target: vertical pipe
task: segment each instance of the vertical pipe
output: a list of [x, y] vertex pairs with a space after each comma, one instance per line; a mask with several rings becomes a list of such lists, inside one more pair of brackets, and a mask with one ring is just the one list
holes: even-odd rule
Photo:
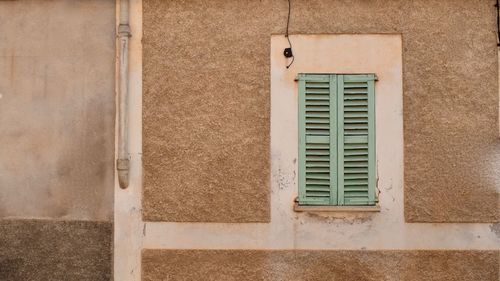
[[129, 168], [128, 137], [128, 53], [129, 39], [131, 35], [129, 23], [129, 0], [120, 0], [120, 11], [118, 31], [117, 35], [119, 43], [119, 69], [118, 98], [119, 102], [118, 113], [118, 120], [119, 124], [118, 129], [118, 155], [116, 164], [118, 176], [119, 186], [123, 189], [127, 188], [129, 184]]

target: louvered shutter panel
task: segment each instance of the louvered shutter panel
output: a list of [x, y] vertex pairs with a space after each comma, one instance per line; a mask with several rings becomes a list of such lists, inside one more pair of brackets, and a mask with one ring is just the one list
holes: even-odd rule
[[337, 130], [337, 99], [336, 94], [337, 86], [335, 75], [321, 75], [299, 74], [299, 204], [308, 205], [337, 205], [337, 190], [336, 192], [337, 174], [336, 168], [337, 160], [336, 156]]
[[376, 179], [375, 170], [375, 130], [374, 75], [338, 75], [338, 160], [338, 205], [372, 205], [376, 203], [375, 192]]

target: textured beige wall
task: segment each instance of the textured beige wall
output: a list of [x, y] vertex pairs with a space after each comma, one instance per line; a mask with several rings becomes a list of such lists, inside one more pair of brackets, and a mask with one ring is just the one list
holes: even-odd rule
[[172, 250], [145, 250], [143, 254], [143, 281], [170, 280], [209, 280], [220, 281], [233, 280], [237, 281], [264, 280], [274, 281], [278, 280], [297, 281], [313, 280], [318, 281], [379, 281], [383, 280], [428, 281], [498, 281], [500, 277], [499, 270], [499, 260], [500, 252], [496, 251], [244, 251], [230, 250], [226, 251]]
[[143, 69], [144, 77], [143, 103], [144, 161], [144, 190], [143, 215], [145, 220], [232, 222], [269, 221], [269, 30], [270, 18], [255, 15], [267, 15], [270, 1], [144, 1]]
[[[287, 1], [169, 1], [149, 0], [144, 2], [144, 220], [246, 222], [268, 220], [269, 166], [269, 41], [271, 33], [283, 33], [286, 20]], [[291, 32], [301, 34], [324, 33], [402, 33], [403, 37], [405, 174], [405, 217], [408, 222], [494, 222], [500, 220], [498, 187], [500, 176], [496, 168], [500, 163], [500, 144], [498, 138], [498, 76], [494, 1], [474, 0], [441, 1], [433, 0], [406, 1], [402, 0], [350, 1], [298, 0], [293, 3]]]
[[111, 222], [100, 222], [32, 220], [0, 220], [0, 281], [39, 281], [43, 280], [52, 281], [111, 281], [112, 256], [111, 254], [112, 242], [111, 238], [113, 229]]
[[112, 216], [114, 140], [114, 111], [115, 1], [84, 1], [63, 0], [53, 1], [27, 1], [0, 1], [0, 126], [2, 130], [0, 138], [0, 218], [46, 218], [92, 220], [110, 220]]

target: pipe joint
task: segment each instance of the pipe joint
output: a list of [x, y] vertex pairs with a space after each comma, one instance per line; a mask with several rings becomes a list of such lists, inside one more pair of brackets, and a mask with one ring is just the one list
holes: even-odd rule
[[116, 163], [116, 167], [118, 174], [118, 180], [120, 188], [125, 189], [128, 187], [129, 183], [129, 176], [130, 160], [128, 159], [117, 159]]
[[120, 24], [118, 27], [117, 33], [120, 38], [124, 37], [128, 37], [128, 38], [132, 37], [130, 26], [127, 24]]

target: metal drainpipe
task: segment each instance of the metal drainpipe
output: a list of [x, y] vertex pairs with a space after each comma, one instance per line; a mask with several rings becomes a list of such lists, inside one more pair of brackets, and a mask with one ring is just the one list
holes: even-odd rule
[[118, 115], [118, 120], [119, 124], [118, 129], [118, 155], [116, 165], [118, 176], [119, 186], [123, 189], [127, 188], [129, 184], [129, 171], [130, 163], [128, 149], [128, 58], [129, 38], [131, 37], [131, 33], [129, 23], [129, 0], [120, 0], [120, 7], [119, 24], [117, 34], [119, 41], [119, 69], [118, 98], [119, 102]]

